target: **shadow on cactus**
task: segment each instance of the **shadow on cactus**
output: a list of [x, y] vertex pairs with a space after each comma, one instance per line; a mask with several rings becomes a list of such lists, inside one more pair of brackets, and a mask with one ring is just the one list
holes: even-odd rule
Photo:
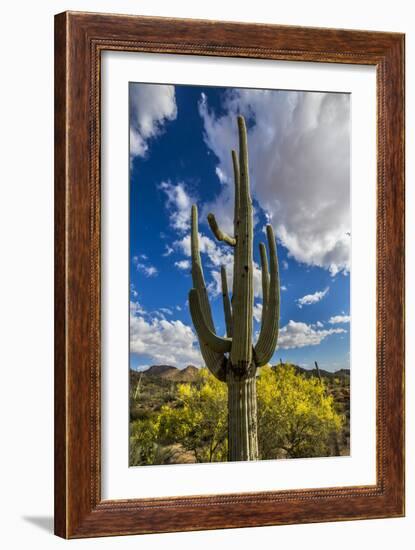
[[267, 364], [275, 351], [278, 337], [280, 298], [278, 263], [275, 237], [271, 225], [266, 226], [269, 254], [269, 267], [265, 244], [260, 244], [263, 301], [261, 327], [257, 342], [253, 344], [253, 309], [254, 303], [253, 280], [253, 206], [250, 192], [247, 135], [244, 117], [238, 116], [239, 142], [239, 159], [236, 152], [232, 151], [235, 191], [234, 220], [234, 236], [228, 235], [220, 229], [213, 214], [208, 215], [209, 226], [216, 238], [234, 249], [233, 287], [231, 300], [227, 285], [226, 267], [222, 266], [221, 273], [223, 302], [226, 326], [226, 338], [216, 335], [204, 277], [199, 248], [198, 223], [198, 213], [196, 205], [192, 205], [191, 220], [191, 246], [193, 287], [188, 294], [191, 316], [198, 338], [203, 359], [210, 372], [228, 387], [228, 460], [233, 461], [258, 460], [258, 454], [256, 376], [258, 368]]

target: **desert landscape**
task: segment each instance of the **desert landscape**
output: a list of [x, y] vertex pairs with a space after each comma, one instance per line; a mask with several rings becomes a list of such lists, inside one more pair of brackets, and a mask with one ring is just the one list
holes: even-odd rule
[[[182, 369], [167, 365], [154, 365], [140, 372], [130, 369], [130, 466], [166, 464], [227, 461], [227, 400], [226, 389], [209, 374], [206, 368], [200, 369], [190, 365]], [[257, 380], [258, 398], [258, 431], [260, 458], [266, 459], [348, 455], [350, 450], [350, 372], [347, 368], [332, 372], [320, 369], [308, 370], [296, 365], [280, 363], [276, 365], [263, 367]], [[267, 403], [267, 399], [276, 403], [274, 408]], [[296, 422], [298, 434], [294, 434]], [[279, 392], [284, 389], [292, 391]]]

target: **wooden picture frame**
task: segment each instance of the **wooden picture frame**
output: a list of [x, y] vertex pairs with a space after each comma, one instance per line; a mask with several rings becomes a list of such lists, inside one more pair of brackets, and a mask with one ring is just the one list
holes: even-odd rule
[[[281, 26], [86, 13], [64, 12], [55, 17], [55, 534], [65, 538], [152, 533], [359, 519], [404, 516], [404, 34]], [[203, 496], [112, 500], [101, 500], [100, 413], [101, 409], [100, 354], [100, 57], [104, 50], [132, 51], [368, 65], [377, 67], [377, 308], [376, 446], [377, 480], [375, 485]]]

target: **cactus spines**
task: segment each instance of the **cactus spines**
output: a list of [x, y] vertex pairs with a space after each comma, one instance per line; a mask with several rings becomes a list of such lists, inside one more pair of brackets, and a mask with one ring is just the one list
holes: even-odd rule
[[277, 249], [273, 231], [269, 224], [266, 228], [269, 252], [269, 268], [265, 244], [260, 244], [263, 304], [260, 334], [256, 346], [252, 343], [254, 295], [253, 286], [253, 211], [249, 180], [247, 133], [244, 118], [238, 115], [239, 147], [239, 160], [236, 152], [232, 150], [235, 188], [234, 236], [230, 236], [221, 230], [213, 214], [208, 214], [208, 222], [215, 237], [234, 248], [234, 262], [232, 297], [230, 301], [225, 265], [221, 269], [222, 294], [226, 327], [226, 337], [216, 336], [204, 278], [199, 249], [197, 207], [193, 204], [191, 219], [191, 243], [193, 288], [189, 293], [190, 312], [199, 341], [202, 355], [207, 367], [220, 380], [226, 382], [228, 389], [228, 453], [230, 461], [258, 460], [256, 380], [257, 368], [266, 364], [271, 358], [276, 348], [279, 328], [279, 304], [280, 300]]

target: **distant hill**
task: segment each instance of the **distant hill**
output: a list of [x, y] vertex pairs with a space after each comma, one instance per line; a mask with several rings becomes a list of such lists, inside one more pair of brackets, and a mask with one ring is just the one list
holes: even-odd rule
[[189, 365], [182, 370], [177, 369], [179, 373], [176, 373], [176, 379], [178, 379], [181, 381], [194, 381], [196, 377], [198, 372], [198, 368], [192, 365]]
[[[189, 365], [183, 369], [179, 369], [173, 366], [167, 365], [154, 365], [141, 372], [142, 376], [149, 378], [156, 378], [166, 380], [170, 380], [174, 382], [193, 382], [196, 378], [198, 371], [197, 366]], [[139, 376], [141, 374], [135, 370], [134, 374], [134, 378]]]
[[[320, 368], [320, 376], [332, 379], [333, 378], [346, 378], [350, 377], [350, 369], [340, 369], [336, 371], [332, 372]], [[296, 371], [308, 377], [318, 376], [316, 369], [306, 369], [297, 365], [293, 365]], [[278, 364], [271, 367], [276, 370], [279, 366]]]
[[167, 379], [173, 377], [176, 371], [177, 371], [176, 367], [171, 366], [167, 365], [152, 365], [147, 370], [141, 371], [143, 375], [148, 376], [154, 376], [163, 378]]
[[[134, 381], [136, 379], [141, 375], [149, 379], [153, 378], [154, 379], [169, 380], [175, 382], [194, 382], [197, 376], [198, 368], [192, 365], [189, 365], [183, 369], [178, 368], [170, 365], [153, 365], [143, 371], [130, 371]], [[338, 378], [350, 378], [350, 369], [342, 369], [332, 372], [320, 368], [320, 372], [321, 376], [331, 379]], [[313, 377], [318, 375], [316, 369], [306, 369], [294, 364], [293, 366], [297, 372], [303, 374], [307, 377]], [[279, 366], [279, 364], [270, 367], [276, 370]]]

